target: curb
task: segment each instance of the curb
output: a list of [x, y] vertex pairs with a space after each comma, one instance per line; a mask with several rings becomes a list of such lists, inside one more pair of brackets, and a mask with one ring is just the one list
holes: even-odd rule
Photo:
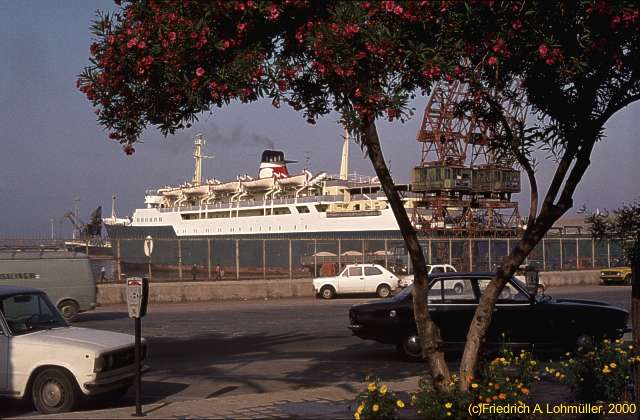
[[[153, 403], [143, 406], [143, 412], [146, 418], [178, 418], [182, 419], [193, 418], [349, 418], [353, 416], [351, 406], [355, 398], [364, 388], [364, 382], [346, 382], [330, 386], [264, 393], [246, 394], [197, 400]], [[52, 419], [137, 419], [134, 415], [135, 406], [76, 412], [52, 415], [39, 415], [19, 418]], [[415, 376], [398, 381], [385, 382], [392, 392], [412, 392], [417, 390], [419, 377]]]

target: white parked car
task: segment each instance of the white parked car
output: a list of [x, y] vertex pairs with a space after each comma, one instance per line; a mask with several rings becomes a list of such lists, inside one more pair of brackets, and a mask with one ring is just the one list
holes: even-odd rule
[[[135, 374], [134, 336], [124, 334], [69, 326], [44, 292], [31, 288], [11, 286], [0, 286], [0, 394], [18, 398], [30, 398], [37, 410], [43, 413], [58, 413], [72, 410], [83, 396], [103, 396], [110, 399], [122, 396], [132, 384]], [[146, 345], [144, 345], [142, 356], [146, 357]]]
[[[452, 265], [448, 264], [433, 264], [431, 265], [426, 265], [427, 274], [445, 273], [454, 272], [458, 272]], [[413, 274], [408, 276], [401, 277], [400, 284], [401, 287], [406, 287], [412, 284], [414, 279]]]
[[338, 275], [333, 277], [320, 277], [313, 280], [313, 286], [316, 294], [325, 299], [330, 299], [339, 294], [356, 293], [376, 293], [379, 297], [384, 298], [389, 297], [393, 291], [397, 290], [399, 280], [395, 275], [380, 265], [374, 264], [354, 264], [346, 266], [344, 270]]

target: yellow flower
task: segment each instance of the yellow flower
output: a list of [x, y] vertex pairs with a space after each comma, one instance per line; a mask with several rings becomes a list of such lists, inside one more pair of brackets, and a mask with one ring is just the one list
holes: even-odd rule
[[612, 371], [610, 371], [608, 366], [606, 364], [605, 366], [602, 370], [603, 373], [606, 374], [610, 373]]
[[534, 360], [531, 360], [530, 363], [533, 367], [534, 366], [538, 363]]
[[404, 408], [405, 406], [404, 402], [401, 400], [397, 400], [396, 405], [400, 408]]
[[354, 417], [356, 420], [360, 420], [360, 413], [356, 412], [355, 414], [354, 412]]
[[473, 383], [472, 382], [471, 387], [474, 389], [478, 388], [478, 384], [477, 383]]
[[444, 403], [446, 404], [444, 405], [446, 409], [450, 409], [452, 407], [452, 403], [450, 402], [446, 402], [448, 403]]
[[374, 404], [372, 408], [372, 411], [375, 412], [379, 411], [379, 406], [378, 404]]
[[374, 383], [370, 383], [368, 386], [368, 391], [370, 392], [374, 392], [376, 389], [376, 384]]
[[561, 374], [559, 371], [555, 373], [555, 376], [559, 378], [561, 375]]
[[565, 355], [566, 356], [568, 357], [572, 354], [570, 352], [566, 352]]
[[451, 412], [447, 412], [446, 414], [447, 416], [451, 416], [452, 415]]
[[363, 403], [359, 405], [357, 411], [358, 414], [361, 414], [364, 408], [364, 403]]
[[617, 364], [613, 362], [611, 363], [609, 364], [611, 365], [609, 365], [611, 369], [613, 369], [617, 368]]
[[387, 391], [387, 386], [385, 385], [383, 385], [381, 386], [379, 391], [381, 395], [385, 395]]

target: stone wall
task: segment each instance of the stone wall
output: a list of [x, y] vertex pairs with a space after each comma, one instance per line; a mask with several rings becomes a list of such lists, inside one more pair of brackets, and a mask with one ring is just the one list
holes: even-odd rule
[[[276, 280], [226, 281], [182, 282], [159, 282], [150, 284], [150, 303], [207, 301], [253, 299], [299, 297], [310, 297], [314, 295], [311, 279], [280, 279]], [[599, 270], [587, 270], [583, 271], [563, 271], [541, 272], [540, 277], [541, 281], [547, 288], [561, 286], [588, 284], [599, 284]], [[126, 303], [125, 290], [124, 285], [116, 284], [103, 284], [98, 286], [98, 305], [121, 304]]]

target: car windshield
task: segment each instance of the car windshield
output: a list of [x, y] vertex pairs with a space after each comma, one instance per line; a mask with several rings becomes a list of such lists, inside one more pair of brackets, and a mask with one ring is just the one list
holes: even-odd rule
[[[509, 296], [511, 299], [515, 298], [518, 300], [528, 300], [530, 295], [525, 295], [520, 291], [516, 289], [512, 286], [509, 285], [505, 288], [510, 291]], [[412, 291], [413, 285], [410, 285], [394, 296], [394, 299], [399, 300], [404, 300], [407, 296], [411, 295]], [[526, 287], [524, 283], [518, 279], [512, 277], [511, 281], [519, 286], [521, 290], [526, 290]], [[433, 288], [438, 288], [438, 283], [434, 283]], [[500, 296], [505, 297], [507, 293], [504, 293]], [[482, 291], [485, 287], [481, 287]]]
[[41, 330], [67, 326], [67, 324], [57, 310], [44, 293], [25, 293], [2, 298], [0, 300], [0, 309], [7, 323], [10, 330], [13, 335], [21, 335]]

